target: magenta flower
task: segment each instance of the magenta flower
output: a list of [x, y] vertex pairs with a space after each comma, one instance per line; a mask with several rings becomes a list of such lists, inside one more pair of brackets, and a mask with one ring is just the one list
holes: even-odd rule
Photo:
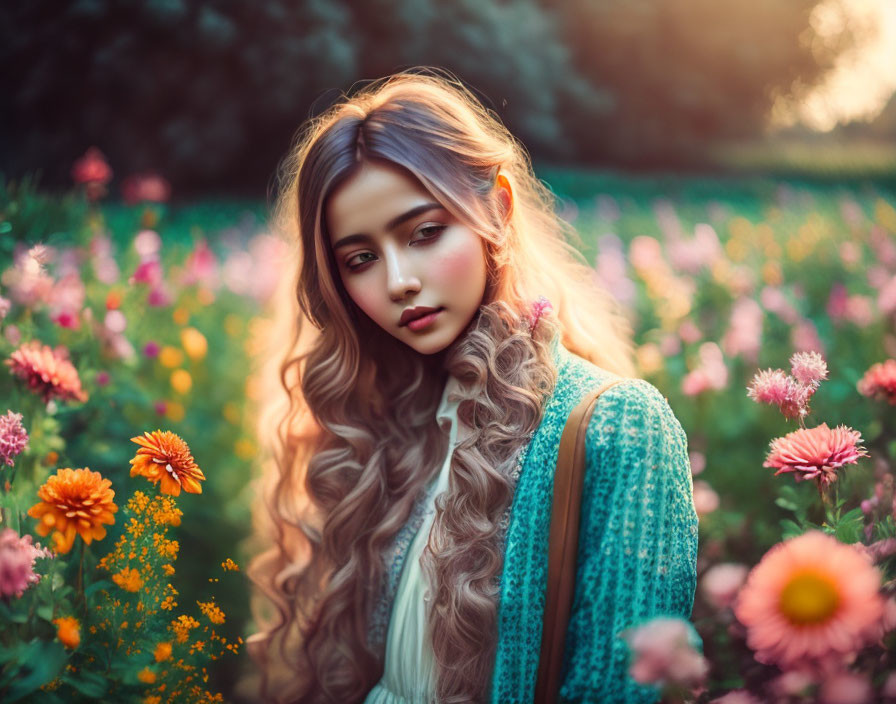
[[814, 428], [808, 429], [801, 428], [771, 442], [771, 450], [763, 466], [777, 469], [775, 476], [784, 473], [793, 473], [795, 481], [814, 479], [822, 489], [837, 480], [837, 469], [848, 464], [855, 464], [859, 458], [870, 456], [860, 445], [861, 437], [859, 432], [842, 425], [832, 430], [824, 423]]
[[857, 384], [857, 389], [862, 395], [879, 400], [885, 400], [892, 405], [896, 405], [896, 359], [889, 359], [881, 363], [876, 363], [866, 371], [862, 378]]
[[34, 573], [34, 564], [37, 558], [53, 557], [53, 553], [39, 544], [33, 544], [31, 534], [20, 538], [15, 531], [10, 528], [5, 528], [0, 534], [0, 596], [7, 598], [12, 596], [21, 597], [25, 590], [31, 585], [39, 582], [41, 575]]
[[27, 447], [28, 435], [21, 422], [22, 414], [8, 410], [6, 415], [0, 416], [0, 460], [9, 466], [14, 466], [13, 458], [20, 454]]

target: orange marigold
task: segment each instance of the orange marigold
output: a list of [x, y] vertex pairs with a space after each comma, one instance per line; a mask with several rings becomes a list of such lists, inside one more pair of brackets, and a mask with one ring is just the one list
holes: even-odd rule
[[61, 617], [53, 620], [53, 622], [57, 627], [57, 637], [62, 644], [67, 647], [73, 649], [77, 648], [80, 643], [80, 632], [79, 623], [77, 619], [73, 617]]
[[156, 662], [162, 662], [167, 660], [171, 657], [172, 649], [172, 644], [169, 642], [159, 642], [155, 648], [154, 655]]
[[139, 570], [131, 568], [125, 568], [112, 576], [113, 581], [123, 589], [129, 592], [137, 592], [143, 586], [144, 581], [140, 574]]
[[156, 680], [156, 674], [149, 667], [145, 667], [137, 673], [138, 679], [142, 682], [149, 684], [153, 684]]
[[84, 402], [88, 401], [88, 395], [82, 388], [78, 372], [68, 359], [68, 351], [63, 347], [51, 348], [33, 339], [19, 347], [5, 362], [13, 374], [25, 380], [29, 389], [40, 395], [45, 403], [55, 398], [65, 401], [73, 400]]
[[201, 611], [206, 615], [213, 624], [223, 624], [225, 621], [225, 614], [215, 603], [213, 599], [208, 602], [203, 602], [197, 601]]
[[28, 515], [39, 520], [36, 530], [42, 537], [53, 531], [56, 552], [67, 553], [71, 550], [76, 535], [80, 535], [89, 546], [94, 539], [101, 540], [106, 536], [106, 529], [103, 524], [114, 524], [113, 514], [119, 509], [113, 501], [115, 493], [111, 488], [111, 481], [103, 478], [100, 473], [84, 468], [75, 469], [61, 468], [42, 485], [37, 493], [41, 501], [28, 510]]
[[201, 470], [196, 464], [188, 446], [179, 436], [169, 431], [158, 430], [151, 433], [145, 431], [144, 436], [135, 437], [130, 440], [141, 446], [134, 458], [130, 460], [132, 466], [130, 476], [143, 476], [153, 483], [160, 483], [160, 489], [163, 494], [178, 496], [181, 490], [190, 493], [202, 493], [200, 482], [206, 478]]

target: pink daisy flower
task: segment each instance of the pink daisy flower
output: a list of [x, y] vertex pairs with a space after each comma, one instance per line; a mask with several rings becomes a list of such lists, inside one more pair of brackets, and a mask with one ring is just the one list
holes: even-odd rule
[[880, 400], [885, 400], [892, 405], [896, 405], [896, 359], [889, 359], [884, 362], [875, 364], [867, 370], [857, 385], [857, 389], [862, 395]]
[[10, 466], [14, 465], [13, 458], [20, 454], [27, 446], [29, 437], [22, 423], [22, 414], [8, 410], [6, 415], [0, 416], [0, 462]]
[[880, 594], [881, 574], [861, 552], [819, 531], [811, 531], [773, 546], [752, 570], [738, 596], [734, 611], [737, 618], [747, 629], [747, 642], [758, 661], [784, 668], [829, 662], [832, 657], [848, 657], [879, 636], [879, 622], [884, 612], [884, 601]]
[[26, 380], [29, 389], [41, 395], [45, 403], [53, 399], [87, 401], [88, 395], [82, 388], [77, 370], [66, 357], [64, 348], [53, 349], [36, 341], [32, 341], [21, 346], [5, 362], [14, 374]]
[[859, 432], [842, 425], [832, 429], [824, 423], [816, 427], [809, 429], [801, 428], [771, 442], [770, 451], [763, 466], [777, 469], [775, 476], [784, 473], [793, 473], [796, 482], [814, 478], [822, 489], [837, 480], [837, 469], [847, 464], [855, 464], [860, 457], [868, 457], [868, 453], [858, 445], [862, 440]]

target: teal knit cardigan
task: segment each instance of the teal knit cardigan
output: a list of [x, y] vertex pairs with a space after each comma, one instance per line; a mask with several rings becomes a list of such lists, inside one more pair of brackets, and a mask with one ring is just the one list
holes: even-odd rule
[[[632, 378], [604, 392], [597, 402], [586, 433], [586, 470], [582, 498], [574, 598], [566, 638], [560, 696], [561, 702], [637, 704], [659, 700], [658, 689], [634, 682], [628, 675], [628, 648], [618, 633], [656, 615], [690, 617], [695, 592], [698, 531], [685, 433], [662, 394], [649, 382]], [[492, 704], [522, 704], [532, 702], [539, 660], [546, 587], [553, 478], [561, 434], [569, 414], [590, 390], [617, 376], [572, 353], [556, 337], [551, 350], [559, 372], [556, 387], [546, 403], [541, 424], [520, 454], [517, 484], [506, 527], [505, 552], [498, 611], [498, 639], [490, 698]], [[391, 553], [387, 555], [388, 579], [370, 623], [369, 641], [373, 648], [383, 648], [391, 606], [406, 551], [422, 517], [422, 510], [414, 513], [397, 537]]]

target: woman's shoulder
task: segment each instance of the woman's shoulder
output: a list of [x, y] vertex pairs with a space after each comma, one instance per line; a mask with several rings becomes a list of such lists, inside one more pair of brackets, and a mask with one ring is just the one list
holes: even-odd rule
[[619, 382], [603, 391], [595, 406], [589, 426], [588, 438], [603, 444], [612, 440], [628, 442], [634, 439], [642, 444], [658, 439], [664, 440], [666, 445], [686, 445], [685, 433], [668, 400], [656, 386], [643, 379], [620, 376], [593, 363], [567, 350], [565, 363], [561, 367], [558, 376], [558, 386], [562, 385], [567, 393], [571, 393], [576, 403], [592, 391], [610, 382]]

